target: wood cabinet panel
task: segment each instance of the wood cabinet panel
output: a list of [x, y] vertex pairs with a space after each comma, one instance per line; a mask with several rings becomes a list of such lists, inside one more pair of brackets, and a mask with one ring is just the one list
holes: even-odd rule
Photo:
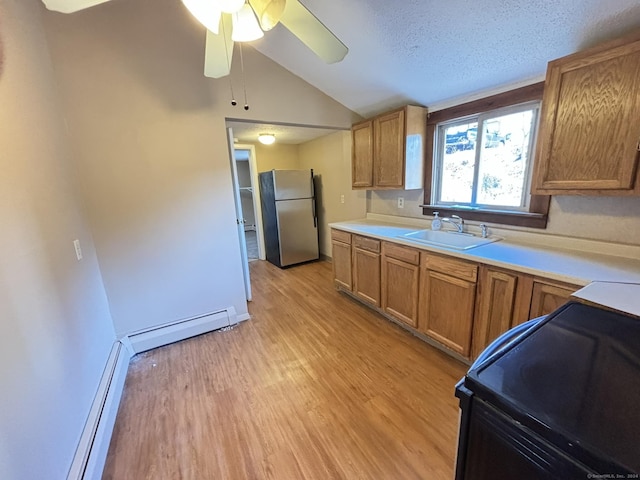
[[566, 284], [552, 283], [544, 280], [536, 279], [533, 283], [531, 302], [529, 317], [534, 318], [551, 313], [568, 301], [571, 294], [581, 287]]
[[358, 297], [364, 301], [378, 307], [380, 306], [380, 283], [381, 279], [380, 260], [380, 254], [354, 247], [353, 250], [353, 293]]
[[518, 281], [518, 274], [496, 270], [483, 266], [480, 272], [479, 289], [479, 295], [474, 323], [472, 345], [472, 357], [475, 358], [496, 338], [511, 327], [514, 312]]
[[397, 319], [415, 328], [418, 324], [419, 269], [418, 265], [408, 263], [391, 257], [382, 256], [382, 307], [385, 312]]
[[351, 245], [333, 240], [332, 243], [332, 265], [334, 282], [337, 288], [338, 286], [350, 291], [352, 290]]
[[353, 235], [353, 244], [354, 248], [357, 248], [377, 253], [381, 252], [380, 251], [380, 244], [381, 244], [380, 240], [359, 236]]
[[396, 188], [402, 188], [404, 176], [404, 110], [400, 110], [375, 118], [373, 122], [375, 132], [373, 157], [374, 171], [374, 183], [377, 187]]
[[640, 33], [632, 36], [550, 62], [547, 71], [532, 188], [534, 194], [640, 194], [640, 172], [638, 168], [640, 140]]
[[381, 115], [369, 120], [352, 125], [352, 189], [422, 189], [423, 181], [427, 108], [408, 105], [402, 108]]
[[383, 242], [383, 252], [385, 256], [393, 258], [414, 265], [419, 265], [420, 261], [420, 251], [413, 248], [387, 242]]
[[340, 230], [332, 229], [331, 232], [331, 239], [337, 241], [348, 244], [351, 244], [351, 233]]
[[441, 272], [475, 283], [477, 279], [477, 265], [463, 260], [430, 254], [423, 254], [423, 264], [427, 269]]
[[475, 283], [464, 280], [439, 272], [423, 269], [421, 274], [419, 330], [466, 358], [470, 358], [472, 328], [473, 324], [476, 287]]
[[371, 120], [370, 120], [352, 126], [352, 188], [365, 188], [373, 186], [373, 125]]

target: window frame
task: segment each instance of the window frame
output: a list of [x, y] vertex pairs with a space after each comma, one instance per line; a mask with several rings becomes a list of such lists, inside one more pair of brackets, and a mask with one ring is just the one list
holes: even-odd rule
[[[473, 207], [459, 207], [431, 204], [433, 189], [433, 179], [436, 172], [434, 168], [434, 158], [436, 143], [437, 125], [442, 123], [479, 115], [534, 101], [541, 101], [544, 88], [544, 81], [534, 84], [434, 112], [428, 114], [425, 156], [425, 166], [423, 215], [432, 215], [434, 211], [440, 212], [442, 216], [457, 214], [468, 220], [525, 227], [540, 228], [546, 228], [550, 199], [549, 195], [530, 195], [528, 211], [492, 209], [487, 208], [477, 209]], [[529, 168], [533, 168], [536, 152], [532, 151]]]

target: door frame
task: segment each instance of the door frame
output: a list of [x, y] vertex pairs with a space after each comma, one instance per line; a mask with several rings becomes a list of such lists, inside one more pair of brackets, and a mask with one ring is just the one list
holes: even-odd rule
[[228, 127], [227, 129], [228, 151], [232, 180], [234, 199], [236, 214], [237, 231], [241, 260], [241, 267], [243, 272], [243, 276], [245, 288], [245, 292], [247, 301], [252, 301], [252, 295], [249, 266], [244, 228], [245, 222], [243, 216], [240, 193], [238, 178], [237, 167], [235, 156], [235, 149], [232, 128]]
[[260, 189], [259, 185], [257, 164], [255, 146], [250, 144], [235, 143], [234, 146], [234, 150], [247, 150], [249, 153], [249, 165], [253, 204], [256, 223], [256, 233], [258, 245], [258, 255], [260, 260], [266, 260], [266, 250], [264, 238]]

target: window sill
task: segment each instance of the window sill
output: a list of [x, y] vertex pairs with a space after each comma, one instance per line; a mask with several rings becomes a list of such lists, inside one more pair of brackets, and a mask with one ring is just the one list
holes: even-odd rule
[[510, 225], [523, 227], [538, 228], [545, 229], [547, 222], [547, 214], [516, 211], [495, 210], [431, 205], [420, 205], [423, 209], [423, 215], [432, 215], [435, 211], [440, 212], [440, 217], [456, 214], [466, 220]]

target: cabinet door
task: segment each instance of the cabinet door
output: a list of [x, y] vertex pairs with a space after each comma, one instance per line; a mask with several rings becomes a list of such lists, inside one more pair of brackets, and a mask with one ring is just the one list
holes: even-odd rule
[[543, 101], [532, 190], [535, 194], [634, 194], [640, 194], [637, 169], [640, 132], [640, 38], [634, 41], [623, 40], [565, 57], [549, 63]]
[[332, 262], [334, 281], [336, 287], [341, 287], [350, 291], [352, 290], [351, 251], [351, 245], [341, 242], [333, 240], [332, 243]]
[[472, 357], [476, 358], [488, 345], [492, 341], [510, 328], [513, 319], [518, 281], [518, 275], [485, 267], [481, 267], [480, 273], [478, 306], [474, 324], [472, 346]]
[[374, 152], [373, 156], [374, 160], [374, 186], [380, 188], [402, 188], [404, 184], [404, 143], [405, 139], [404, 126], [405, 113], [402, 109], [382, 116], [375, 118], [373, 123], [374, 133]]
[[413, 327], [418, 327], [418, 316], [419, 266], [408, 263], [389, 257], [383, 257], [382, 264], [382, 307], [384, 311], [401, 321]]
[[576, 291], [579, 287], [572, 286], [564, 284], [563, 285], [550, 283], [540, 280], [535, 280], [533, 284], [530, 313], [529, 314], [530, 318], [535, 318], [539, 316], [548, 314], [554, 311], [562, 305], [567, 302], [572, 293]]
[[364, 301], [375, 306], [380, 306], [380, 254], [354, 247], [353, 252], [353, 291], [355, 295]]
[[426, 269], [421, 274], [420, 330], [434, 339], [466, 358], [470, 358], [472, 328], [473, 322], [476, 284], [468, 281], [456, 278], [446, 274]]
[[352, 126], [352, 186], [354, 189], [359, 188], [373, 187], [373, 126], [372, 121], [366, 121]]

